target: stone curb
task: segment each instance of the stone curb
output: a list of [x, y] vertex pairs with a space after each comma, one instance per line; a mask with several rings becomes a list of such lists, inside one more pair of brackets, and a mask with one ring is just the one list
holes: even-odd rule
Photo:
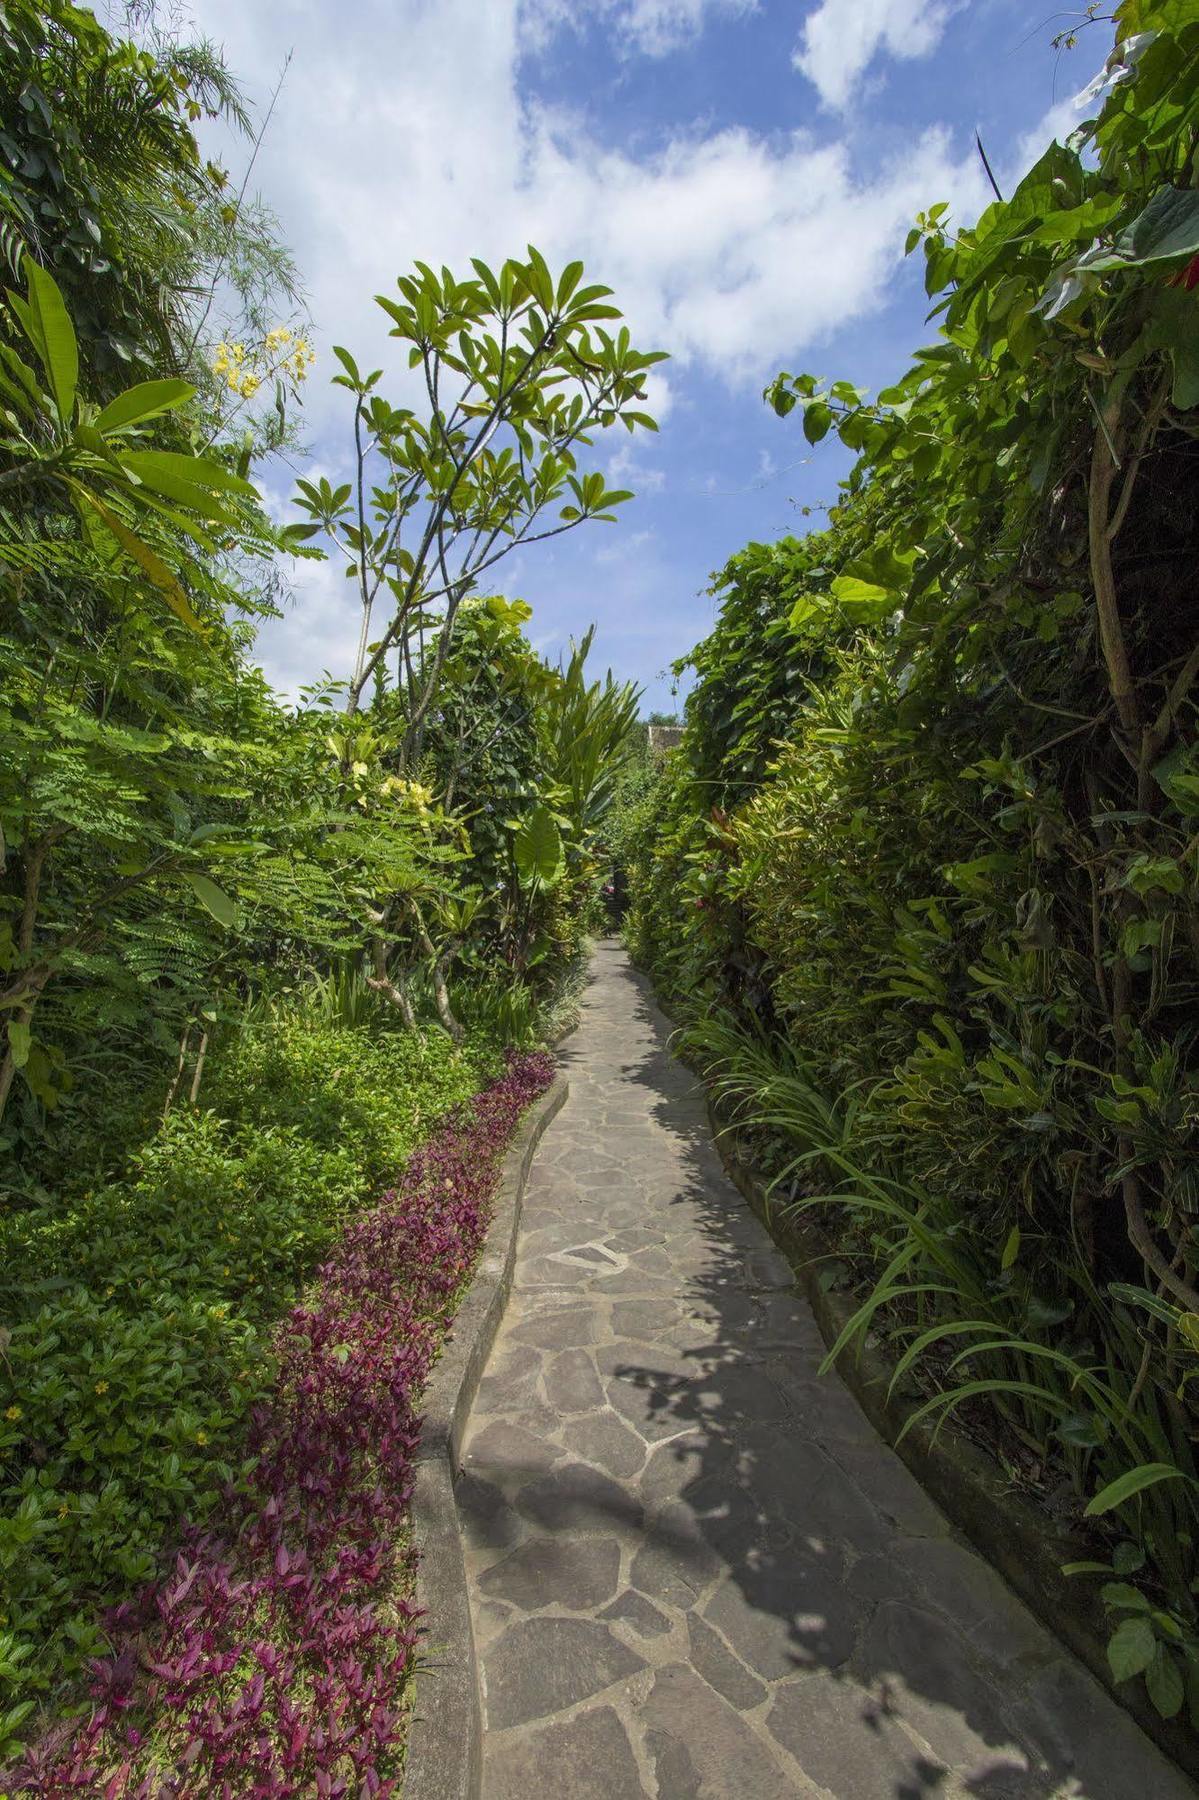
[[417, 1685], [417, 1709], [411, 1718], [403, 1783], [404, 1800], [478, 1800], [482, 1765], [482, 1718], [464, 1557], [454, 1491], [466, 1425], [511, 1290], [524, 1188], [538, 1141], [568, 1095], [568, 1081], [559, 1073], [546, 1093], [526, 1112], [503, 1162], [492, 1220], [479, 1264], [426, 1390], [424, 1422], [417, 1459], [411, 1511], [414, 1543], [419, 1555], [415, 1598], [425, 1611], [434, 1648], [423, 1653]]
[[[934, 1442], [932, 1428], [921, 1422], [896, 1442], [915, 1403], [912, 1394], [888, 1393], [893, 1366], [877, 1351], [867, 1346], [839, 1357], [836, 1371], [884, 1442], [893, 1448], [949, 1519], [999, 1573], [1047, 1629], [1079, 1659], [1156, 1744], [1192, 1778], [1199, 1777], [1199, 1742], [1178, 1720], [1162, 1719], [1137, 1683], [1113, 1687], [1106, 1654], [1108, 1629], [1097, 1591], [1061, 1573], [1061, 1564], [1094, 1554], [1077, 1536], [1059, 1527], [1010, 1486], [988, 1456], [967, 1438], [944, 1430]], [[800, 1288], [811, 1307], [826, 1346], [831, 1347], [858, 1306], [853, 1297], [820, 1288], [818, 1265], [830, 1255], [829, 1244], [812, 1228], [781, 1218], [756, 1170], [739, 1156], [737, 1130], [718, 1112], [711, 1094], [705, 1090], [708, 1116], [717, 1150], [725, 1169], [753, 1211], [791, 1262]]]

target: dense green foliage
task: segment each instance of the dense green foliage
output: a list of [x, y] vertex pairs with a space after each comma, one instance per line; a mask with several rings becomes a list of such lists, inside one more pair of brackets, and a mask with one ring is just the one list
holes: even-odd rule
[[[579, 264], [553, 279], [537, 251], [461, 282], [419, 268], [385, 310], [433, 384], [428, 418], [387, 405], [343, 350], [337, 383], [353, 392], [357, 492], [301, 483], [305, 521], [283, 531], [265, 513], [251, 478], [258, 457], [283, 442], [312, 355], [295, 316], [295, 275], [267, 214], [201, 158], [190, 126], [206, 113], [249, 124], [219, 55], [155, 32], [143, 49], [110, 36], [86, 11], [7, 0], [0, 7], [0, 256], [8, 266], [0, 306], [0, 1168], [3, 1322], [0, 1326], [0, 1694], [0, 1744], [100, 1646], [101, 1612], [156, 1570], [185, 1516], [203, 1520], [241, 1470], [248, 1412], [266, 1380], [269, 1330], [371, 1189], [395, 1177], [436, 1121], [493, 1073], [498, 1048], [554, 1029], [596, 910], [595, 838], [636, 706], [631, 688], [585, 679], [586, 642], [553, 670], [522, 636], [528, 608], [486, 595], [485, 573], [508, 548], [603, 517], [624, 498], [575, 462], [597, 429], [653, 424], [635, 409], [652, 357], [634, 350], [605, 288], [583, 286]], [[364, 633], [355, 670], [314, 680], [299, 708], [274, 695], [253, 660], [254, 621], [277, 604], [282, 552], [314, 556], [320, 530], [359, 567]], [[378, 591], [395, 607], [376, 641], [367, 626]]]
[[52, 1679], [78, 1671], [101, 1646], [101, 1608], [153, 1574], [165, 1538], [180, 1517], [203, 1520], [238, 1473], [245, 1417], [269, 1375], [266, 1333], [355, 1207], [401, 1169], [412, 1149], [453, 1104], [468, 1097], [496, 1067], [494, 1053], [476, 1040], [459, 1049], [441, 1034], [392, 1033], [374, 1037], [290, 1010], [246, 1023], [218, 1061], [205, 1110], [174, 1110], [120, 1178], [59, 1205], [15, 1214], [0, 1229], [6, 1343], [0, 1374], [0, 1570], [7, 1602], [3, 1629], [36, 1653], [21, 1666], [21, 1681], [42, 1694]]
[[1195, 1016], [1199, 988], [1195, 584], [1199, 293], [1199, 11], [1177, 0], [1122, 6], [1106, 101], [1075, 143], [1052, 146], [1009, 198], [955, 233], [937, 206], [916, 227], [941, 335], [873, 405], [847, 383], [781, 375], [769, 394], [781, 413], [799, 409], [811, 443], [835, 429], [860, 458], [824, 533], [735, 556], [718, 581], [722, 617], [696, 653], [685, 743], [642, 802], [632, 845], [634, 946], [667, 994], [692, 1016], [691, 1043], [760, 1139], [784, 1195], [816, 1209], [843, 1254], [874, 1282], [854, 1331], [885, 1330], [938, 1417], [959, 1411], [1022, 1483], [1113, 1528], [1104, 1594], [1113, 1611], [1112, 1675], [1144, 1678], [1161, 1713], [1199, 1712], [1195, 1377], [1199, 1371], [1199, 1149], [1196, 1138]]

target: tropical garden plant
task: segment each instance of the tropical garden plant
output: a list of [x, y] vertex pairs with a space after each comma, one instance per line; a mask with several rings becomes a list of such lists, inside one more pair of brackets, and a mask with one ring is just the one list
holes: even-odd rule
[[837, 1354], [871, 1331], [892, 1344], [898, 1380], [922, 1382], [926, 1419], [957, 1417], [997, 1453], [1010, 1477], [1092, 1532], [1096, 1553], [1077, 1572], [1104, 1576], [1113, 1680], [1143, 1680], [1159, 1713], [1199, 1720], [1198, 1501], [1194, 1380], [1199, 1368], [1195, 1004], [1199, 983], [1194, 486], [1199, 328], [1199, 13], [1175, 0], [1136, 0], [1116, 10], [1116, 43], [1089, 119], [966, 229], [934, 205], [913, 229], [939, 334], [874, 401], [849, 382], [781, 374], [767, 397], [815, 445], [834, 432], [858, 458], [823, 531], [735, 556], [716, 582], [720, 619], [686, 664], [696, 673], [683, 748], [667, 759], [629, 834], [633, 946], [675, 1004], [691, 1014], [690, 1042], [756, 1141], [782, 1202], [816, 1216], [864, 1292]]
[[[289, 555], [313, 548], [267, 516], [252, 480], [261, 455], [288, 441], [311, 361], [294, 270], [266, 211], [199, 153], [191, 126], [207, 114], [249, 124], [219, 55], [147, 25], [138, 48], [71, 6], [0, 11], [0, 251], [8, 265], [0, 302], [0, 1189], [5, 1201], [0, 1339], [0, 1763], [33, 1738], [21, 1780], [137, 1784], [169, 1767], [196, 1792], [261, 1778], [275, 1794], [336, 1790], [351, 1763], [375, 1793], [394, 1776], [414, 1642], [403, 1553], [371, 1559], [380, 1532], [396, 1539], [408, 1502], [420, 1387], [484, 1231], [497, 1162], [518, 1115], [549, 1078], [544, 1058], [504, 1063], [505, 1045], [537, 1045], [573, 992], [594, 884], [593, 841], [636, 702], [627, 688], [583, 679], [585, 647], [555, 669], [523, 637], [528, 609], [493, 594], [485, 576], [503, 548], [602, 514], [623, 499], [574, 462], [593, 429], [647, 423], [634, 407], [649, 365], [577, 268], [551, 283], [538, 254], [470, 279], [406, 277], [390, 316], [435, 394], [425, 414], [390, 407], [341, 360], [361, 437], [360, 483], [382, 483], [394, 536], [375, 515], [357, 540], [335, 504], [324, 522], [363, 574], [364, 621], [383, 594], [340, 714], [320, 671], [298, 706], [274, 694], [253, 661], [255, 622], [279, 609]], [[311, 1660], [311, 1632], [377, 1604], [396, 1622]], [[45, 1734], [56, 1710], [69, 1719], [92, 1679], [102, 1700], [85, 1725]], [[135, 1660], [152, 1616], [161, 1626], [159, 1677]], [[178, 1706], [203, 1691], [204, 1727], [181, 1740]], [[305, 1456], [331, 1476], [318, 1494], [294, 1459], [301, 1419]], [[468, 546], [480, 530], [493, 539], [486, 568]], [[221, 1646], [197, 1661], [196, 1631]], [[263, 1764], [261, 1718], [276, 1735]]]

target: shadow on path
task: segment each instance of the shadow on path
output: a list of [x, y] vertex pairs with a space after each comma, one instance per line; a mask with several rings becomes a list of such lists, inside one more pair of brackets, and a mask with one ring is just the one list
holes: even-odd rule
[[817, 1376], [824, 1345], [785, 1263], [722, 1170], [694, 1079], [667, 1051], [669, 1027], [617, 944], [600, 946], [581, 1026], [563, 1052], [572, 1096], [545, 1136], [526, 1198], [515, 1293], [477, 1402], [459, 1491], [484, 1685], [486, 1800], [623, 1798], [769, 1800], [806, 1793], [848, 1800], [1060, 1800], [1181, 1800], [1195, 1791], [950, 1527], [837, 1380]]

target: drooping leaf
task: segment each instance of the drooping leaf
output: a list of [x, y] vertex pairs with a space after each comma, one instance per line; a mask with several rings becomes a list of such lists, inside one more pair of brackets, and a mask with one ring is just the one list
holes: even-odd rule
[[1153, 197], [1138, 217], [1116, 237], [1111, 260], [1101, 259], [1094, 267], [1113, 267], [1119, 264], [1141, 266], [1178, 259], [1199, 252], [1199, 191], [1163, 186]]
[[1143, 1617], [1129, 1617], [1121, 1622], [1108, 1642], [1107, 1653], [1114, 1680], [1118, 1683], [1128, 1680], [1145, 1671], [1153, 1660], [1158, 1646], [1151, 1622]]
[[176, 577], [159, 556], [132, 531], [92, 491], [72, 480], [71, 486], [80, 504], [94, 513], [125, 552], [163, 595], [171, 609], [188, 628], [200, 635], [205, 635], [207, 629], [192, 607], [189, 598]]
[[1088, 1517], [1095, 1517], [1104, 1514], [1123, 1504], [1143, 1490], [1162, 1481], [1191, 1479], [1174, 1465], [1160, 1462], [1140, 1464], [1109, 1483], [1090, 1501], [1085, 1510]]
[[28, 287], [28, 311], [36, 322], [37, 334], [35, 341], [63, 426], [67, 426], [73, 415], [79, 365], [78, 348], [75, 331], [57, 282], [29, 256], [25, 257], [24, 266]]
[[14, 1066], [18, 1069], [25, 1068], [29, 1059], [31, 1040], [30, 1026], [28, 1022], [13, 1019], [8, 1022], [8, 1042]]
[[198, 900], [217, 922], [228, 929], [236, 923], [236, 908], [231, 898], [207, 876], [197, 873], [189, 873], [187, 878]]
[[120, 394], [104, 407], [93, 423], [101, 435], [115, 434], [187, 403], [197, 393], [193, 385], [179, 378], [140, 382]]
[[1175, 1655], [1163, 1644], [1159, 1644], [1153, 1660], [1145, 1672], [1146, 1688], [1157, 1712], [1164, 1718], [1172, 1718], [1180, 1712], [1185, 1696], [1184, 1680]]

